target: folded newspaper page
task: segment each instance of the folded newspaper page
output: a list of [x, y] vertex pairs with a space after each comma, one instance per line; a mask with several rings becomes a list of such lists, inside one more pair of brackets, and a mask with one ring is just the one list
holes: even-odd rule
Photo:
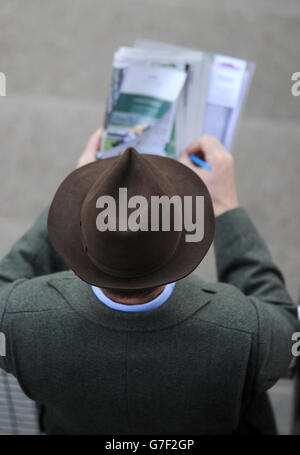
[[112, 77], [105, 115], [104, 135], [97, 158], [105, 158], [122, 153], [127, 147], [132, 146], [142, 153], [148, 153], [177, 158], [183, 149], [202, 134], [213, 134], [230, 150], [237, 123], [255, 67], [254, 63], [231, 57], [145, 40], [137, 40], [133, 48], [121, 47], [114, 55]]

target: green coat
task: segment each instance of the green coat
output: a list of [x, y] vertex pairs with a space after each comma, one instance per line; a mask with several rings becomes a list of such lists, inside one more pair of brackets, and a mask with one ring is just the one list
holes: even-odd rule
[[15, 244], [11, 251], [0, 263], [0, 331], [6, 335], [7, 355], [0, 358], [0, 367], [16, 376], [25, 394], [44, 406], [43, 422], [48, 433], [87, 434], [213, 434], [252, 431], [270, 432], [275, 431], [267, 422], [269, 410], [265, 393], [287, 369], [291, 360], [291, 334], [300, 330], [294, 306], [284, 286], [282, 275], [273, 263], [267, 248], [243, 209], [235, 209], [216, 218], [215, 250], [219, 283], [206, 283], [194, 274], [178, 282], [170, 299], [162, 306], [149, 312], [127, 313], [116, 311], [99, 302], [88, 285], [67, 269], [50, 244], [46, 228], [47, 211], [43, 213], [32, 228]]

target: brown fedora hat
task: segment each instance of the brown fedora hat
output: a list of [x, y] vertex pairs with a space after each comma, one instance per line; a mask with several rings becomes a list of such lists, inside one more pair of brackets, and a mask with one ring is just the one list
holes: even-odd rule
[[[48, 218], [48, 231], [52, 244], [68, 266], [84, 281], [95, 286], [117, 289], [137, 289], [148, 288], [165, 284], [184, 278], [194, 270], [206, 254], [213, 240], [215, 221], [211, 199], [205, 184], [192, 170], [175, 160], [161, 156], [141, 154], [129, 147], [121, 156], [96, 161], [74, 171], [62, 182], [55, 195], [50, 208]], [[152, 230], [150, 204], [144, 211], [140, 211], [139, 221], [148, 219], [150, 228], [136, 230], [128, 228], [128, 216], [133, 213], [132, 206], [126, 207], [120, 203], [120, 189], [126, 189], [127, 200], [138, 195], [149, 201], [154, 196], [168, 196], [169, 200], [174, 196], [179, 196], [183, 201], [188, 195], [194, 212], [196, 208], [196, 196], [202, 196], [204, 220], [204, 230], [200, 241], [186, 241], [187, 234], [191, 234], [191, 228], [187, 229], [183, 221], [180, 229], [175, 228], [175, 207], [171, 215], [170, 230], [165, 230], [160, 222], [158, 228]], [[101, 213], [98, 202], [102, 196], [108, 197], [109, 201], [114, 201], [119, 210], [109, 229], [99, 230], [96, 217]], [[127, 216], [124, 228], [124, 212]], [[182, 206], [181, 219], [185, 214]], [[108, 206], [100, 205], [104, 209]]]

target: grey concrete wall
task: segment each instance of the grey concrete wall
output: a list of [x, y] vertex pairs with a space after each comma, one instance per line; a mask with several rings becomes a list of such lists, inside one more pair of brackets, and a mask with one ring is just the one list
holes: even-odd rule
[[[236, 174], [241, 204], [247, 208], [253, 220], [265, 238], [276, 261], [284, 272], [289, 290], [294, 298], [298, 297], [300, 262], [300, 214], [299, 210], [300, 140], [299, 122], [300, 116], [300, 99], [291, 95], [291, 73], [300, 70], [299, 52], [300, 36], [300, 2], [296, 0], [149, 0], [8, 0], [0, 0], [0, 70], [7, 75], [7, 96], [0, 98], [0, 135], [1, 141], [0, 190], [0, 255], [6, 253], [11, 245], [50, 201], [58, 184], [67, 173], [72, 170], [89, 134], [101, 124], [106, 94], [109, 82], [112, 53], [121, 45], [131, 45], [138, 36], [227, 54], [256, 61], [257, 68], [233, 150], [236, 161]], [[212, 250], [198, 271], [209, 280], [215, 279]]]

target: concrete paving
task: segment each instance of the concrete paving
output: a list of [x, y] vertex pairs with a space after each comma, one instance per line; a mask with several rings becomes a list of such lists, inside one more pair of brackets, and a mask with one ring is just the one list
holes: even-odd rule
[[[11, 245], [50, 201], [58, 184], [73, 167], [89, 135], [102, 121], [106, 95], [110, 77], [112, 54], [120, 45], [131, 45], [137, 37], [159, 40], [227, 54], [256, 61], [257, 67], [247, 103], [233, 149], [236, 160], [236, 175], [241, 204], [246, 208], [268, 244], [274, 258], [283, 271], [291, 295], [297, 300], [299, 294], [300, 244], [299, 180], [300, 170], [300, 133], [299, 129], [300, 99], [291, 95], [291, 74], [299, 70], [300, 6], [299, 0], [264, 0], [228, 0], [221, 2], [217, 0], [107, 0], [54, 0], [48, 3], [37, 0], [0, 0], [0, 70], [7, 76], [7, 96], [0, 98], [1, 165], [0, 170], [0, 255], [6, 253]], [[215, 280], [214, 260], [212, 250], [198, 270], [205, 279]], [[280, 399], [273, 402], [280, 409], [290, 388], [288, 381], [274, 389]], [[286, 416], [279, 412], [283, 419], [286, 425]]]

